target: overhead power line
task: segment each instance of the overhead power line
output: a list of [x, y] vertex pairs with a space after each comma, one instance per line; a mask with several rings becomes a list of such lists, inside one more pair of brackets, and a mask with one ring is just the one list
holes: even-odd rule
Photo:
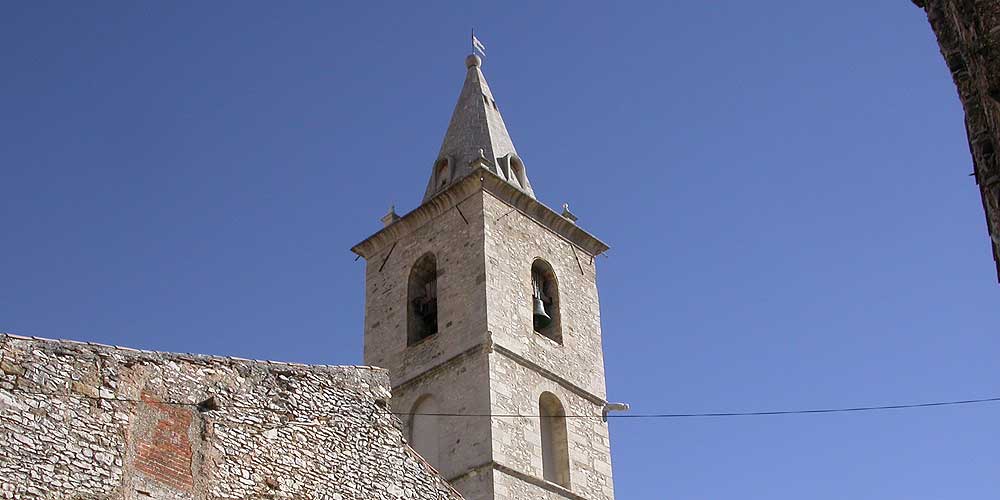
[[[976, 404], [995, 402], [1000, 402], [1000, 397], [907, 404], [855, 407], [787, 410], [749, 411], [724, 412], [684, 413], [650, 413], [630, 414], [624, 413], [608, 414], [606, 418], [621, 418], [644, 419], [671, 418], [724, 417], [759, 416], [857, 412], [891, 410]], [[448, 413], [422, 413], [417, 415], [451, 417], [479, 417], [514, 418], [518, 417], [529, 418], [539, 418], [541, 415], [501, 414], [470, 414]], [[601, 415], [565, 415], [566, 418], [601, 418]], [[413, 415], [409, 413], [392, 413], [396, 415], [406, 416]]]
[[[870, 406], [780, 410], [714, 412], [680, 413], [614, 413], [606, 415], [606, 418], [652, 419], [688, 418], [732, 417], [818, 414], [831, 413], [866, 412], [994, 403], [1000, 402], [1000, 396], [986, 398], [902, 404], [893, 404]], [[199, 407], [202, 403], [105, 397], [76, 393], [59, 393], [32, 391], [22, 387], [15, 387], [15, 389], [26, 393], [45, 396], [76, 396], [89, 399], [133, 403], [153, 403], [178, 406]], [[401, 417], [420, 416], [489, 418], [541, 418], [550, 417], [534, 414], [447, 413], [415, 413], [393, 412], [386, 409], [376, 408], [370, 412], [396, 415]], [[257, 406], [227, 404], [222, 400], [219, 408], [232, 408], [256, 411], [286, 412], [290, 409], [279, 409]], [[306, 413], [330, 416], [339, 413], [326, 410], [319, 410], [304, 408], [289, 408], [292, 410]], [[570, 414], [558, 417], [573, 418], [605, 418], [603, 415]]]

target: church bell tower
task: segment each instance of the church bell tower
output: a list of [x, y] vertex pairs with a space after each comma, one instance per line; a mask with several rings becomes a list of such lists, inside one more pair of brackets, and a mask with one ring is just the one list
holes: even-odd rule
[[482, 58], [471, 54], [466, 60], [466, 78], [419, 207], [400, 217], [392, 211], [382, 219], [386, 226], [351, 249], [366, 260], [364, 363], [389, 369], [392, 387], [391, 408], [401, 416], [409, 443], [468, 500], [574, 499], [607, 500], [614, 499], [608, 427], [603, 417], [607, 408], [595, 258], [609, 247], [579, 227], [567, 209], [560, 214], [539, 202], [481, 70]]

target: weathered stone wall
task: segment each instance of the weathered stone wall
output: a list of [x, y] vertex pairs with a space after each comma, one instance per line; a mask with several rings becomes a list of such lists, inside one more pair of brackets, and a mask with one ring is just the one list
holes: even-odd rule
[[[392, 403], [395, 411], [402, 414], [411, 413], [420, 398], [427, 396], [437, 399], [439, 413], [484, 415], [489, 413], [489, 367], [486, 350], [478, 348], [459, 356], [398, 388], [394, 392]], [[486, 417], [441, 416], [437, 417], [423, 417], [430, 420], [437, 433], [429, 438], [438, 440], [439, 457], [436, 465], [433, 458], [426, 457], [455, 488], [469, 500], [492, 499], [491, 481], [478, 470], [478, 466], [489, 463], [491, 454], [490, 419]], [[411, 430], [412, 416], [402, 415], [405, 436], [412, 439]]]
[[399, 421], [385, 410], [390, 393], [386, 371], [365, 367], [311, 366], [181, 354], [158, 353], [66, 341], [57, 341], [2, 335], [0, 347], [0, 498], [57, 500], [236, 499], [457, 499], [461, 498], [403, 442]]
[[1000, 0], [913, 0], [915, 4], [925, 10], [932, 28], [936, 34], [942, 54], [955, 82], [965, 113], [965, 123], [973, 161], [975, 178], [980, 190], [999, 280], [1000, 276], [1000, 160], [997, 153], [1000, 148]]
[[[529, 197], [494, 181], [491, 173], [483, 171], [446, 188], [434, 198], [355, 247], [366, 259], [365, 363], [389, 368], [393, 385], [393, 407], [396, 412], [409, 414], [424, 397], [434, 397], [437, 412], [464, 416], [439, 416], [419, 437], [422, 445], [432, 431], [439, 455], [436, 466], [468, 500], [517, 500], [529, 498], [613, 499], [608, 428], [601, 418], [606, 395], [595, 263], [589, 254], [571, 245], [566, 238], [593, 239]], [[569, 420], [567, 429], [571, 480], [568, 490], [544, 480], [539, 419], [539, 399], [543, 392], [554, 393], [568, 413], [592, 417]], [[427, 252], [435, 253], [438, 264], [438, 333], [407, 347], [407, 287], [411, 267]], [[543, 258], [552, 268], [558, 282], [562, 328], [562, 344], [532, 331], [531, 266], [535, 258]], [[408, 436], [413, 418], [402, 417]], [[604, 244], [586, 240], [592, 249]], [[522, 419], [495, 415], [527, 415]]]
[[[460, 191], [460, 185], [454, 198], [443, 197], [420, 209], [424, 213], [408, 215], [404, 225], [414, 216], [427, 216], [425, 220], [377, 250], [377, 254], [366, 260], [365, 363], [388, 369], [393, 385], [392, 408], [399, 413], [411, 413], [416, 402], [425, 395], [434, 397], [442, 413], [489, 414], [488, 366], [481, 348], [487, 339], [484, 279], [482, 191]], [[439, 458], [430, 460], [447, 480], [459, 479], [452, 484], [469, 499], [491, 498], [490, 482], [478, 474], [467, 474], [471, 469], [490, 460], [490, 422], [488, 418], [440, 417], [436, 421]], [[407, 295], [410, 270], [418, 259], [428, 252], [434, 253], [437, 261], [438, 333], [407, 347]], [[403, 416], [404, 425], [409, 425], [410, 419]]]
[[[595, 262], [591, 257], [537, 222], [491, 194], [486, 192], [484, 206], [486, 226], [487, 291], [488, 329], [492, 332], [494, 341], [601, 398], [605, 398], [605, 379]], [[563, 340], [562, 345], [533, 331], [531, 269], [532, 263], [538, 257], [550, 264], [557, 277]]]
[[[417, 228], [379, 249], [378, 254], [366, 260], [366, 282], [364, 359], [366, 364], [388, 369], [394, 386], [482, 342], [486, 331], [486, 297], [482, 283], [485, 278], [483, 248], [482, 195], [474, 192], [451, 204], [444, 204], [428, 215], [429, 219]], [[437, 263], [438, 333], [407, 348], [407, 296], [410, 271], [418, 259], [428, 252], [435, 254]]]
[[[550, 392], [558, 398], [569, 415], [593, 415], [593, 418], [567, 418], [570, 459], [570, 489], [566, 490], [543, 480], [539, 418], [495, 418], [493, 424], [493, 454], [498, 469], [495, 474], [495, 499], [542, 498], [577, 498], [609, 500], [614, 499], [608, 427], [601, 419], [605, 395], [605, 379], [595, 263], [590, 256], [488, 192], [485, 201], [487, 275], [489, 327], [496, 345], [490, 360], [492, 414], [538, 415], [540, 394]], [[550, 264], [557, 277], [562, 327], [562, 345], [533, 331], [531, 265], [537, 257]]]
[[566, 490], [541, 480], [543, 476], [540, 418], [498, 418], [494, 420], [493, 431], [494, 460], [500, 467], [521, 475], [514, 476], [509, 473], [495, 473], [495, 499], [512, 500], [526, 498], [575, 498], [571, 493], [590, 500], [613, 500], [614, 496], [608, 425], [601, 419], [602, 407], [594, 402], [504, 355], [498, 353], [491, 357], [491, 371], [494, 382], [491, 386], [495, 413], [506, 415], [539, 415], [539, 398], [543, 392], [550, 392], [559, 399], [568, 415], [578, 416], [585, 415], [593, 418], [566, 418], [570, 465], [570, 487]]

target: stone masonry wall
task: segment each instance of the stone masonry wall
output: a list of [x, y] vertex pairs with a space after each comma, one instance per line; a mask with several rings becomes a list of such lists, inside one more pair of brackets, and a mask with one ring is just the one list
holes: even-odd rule
[[[451, 206], [445, 206], [423, 225], [383, 248], [373, 257], [366, 260], [365, 286], [366, 290], [364, 356], [366, 364], [388, 369], [394, 386], [482, 342], [486, 333], [485, 291], [481, 284], [485, 279], [483, 248], [482, 195], [475, 193]], [[438, 333], [407, 348], [407, 296], [410, 271], [418, 259], [428, 252], [435, 254], [437, 263]]]
[[942, 54], [951, 73], [965, 112], [965, 124], [972, 156], [975, 179], [980, 190], [999, 280], [1000, 276], [1000, 159], [997, 154], [1000, 147], [1000, 0], [913, 0], [915, 4], [925, 10], [932, 28], [936, 35]]
[[[514, 500], [544, 498], [613, 500], [609, 432], [601, 417], [605, 396], [604, 369], [595, 263], [588, 253], [574, 247], [549, 226], [526, 214], [538, 209], [537, 202], [487, 188], [490, 173], [480, 173], [485, 178], [460, 181], [356, 247], [366, 260], [365, 363], [386, 367], [392, 376], [394, 409], [409, 427], [407, 415], [419, 404], [434, 400], [435, 412], [474, 416], [422, 418], [419, 444], [436, 443], [438, 469], [468, 500]], [[438, 333], [407, 347], [406, 318], [408, 279], [413, 266], [426, 252], [434, 252], [438, 267]], [[555, 394], [568, 413], [593, 417], [570, 419], [567, 428], [570, 462], [569, 490], [544, 480], [539, 420], [539, 398], [544, 391]], [[563, 340], [560, 344], [533, 331], [531, 301], [531, 264], [539, 256], [550, 264], [558, 282]], [[530, 416], [489, 418], [488, 414]], [[512, 203], [521, 203], [528, 212], [514, 209]]]
[[[604, 367], [595, 264], [588, 255], [487, 192], [485, 202], [487, 275], [489, 324], [496, 346], [490, 360], [492, 414], [538, 415], [540, 394], [550, 392], [558, 398], [568, 414], [594, 417], [566, 419], [570, 457], [570, 487], [568, 491], [543, 480], [540, 422], [538, 418], [496, 418], [493, 424], [493, 452], [496, 465], [494, 488], [496, 500], [512, 500], [521, 498], [614, 500], [608, 427], [601, 417], [605, 393]], [[560, 301], [563, 341], [561, 345], [533, 331], [531, 299], [531, 264], [540, 257], [550, 264], [556, 276]]]
[[[444, 198], [427, 210], [434, 209], [426, 222], [379, 250], [378, 254], [366, 260], [365, 363], [389, 369], [393, 387], [393, 409], [399, 413], [410, 413], [419, 399], [428, 395], [438, 401], [440, 413], [489, 413], [488, 365], [479, 347], [487, 340], [484, 279], [482, 191], [472, 191], [469, 195], [453, 200]], [[440, 454], [434, 465], [447, 480], [459, 478], [453, 485], [471, 500], [491, 497], [489, 485], [481, 475], [466, 475], [474, 468], [490, 460], [490, 421], [485, 418], [440, 418], [435, 419]], [[437, 262], [438, 332], [409, 347], [407, 343], [407, 294], [410, 271], [416, 261], [427, 252], [435, 253]]]
[[[491, 386], [495, 412], [507, 415], [539, 415], [539, 398], [543, 392], [550, 392], [558, 398], [569, 415], [587, 415], [593, 418], [566, 418], [570, 465], [570, 492], [588, 500], [614, 500], [609, 431], [607, 424], [601, 419], [601, 407], [501, 354], [496, 354], [491, 357], [491, 372], [494, 381], [512, 381], [513, 383], [494, 382]], [[512, 500], [524, 498], [578, 498], [565, 493], [565, 490], [543, 480], [541, 432], [540, 418], [495, 418], [493, 430], [494, 459], [497, 464], [522, 474], [518, 477], [503, 473], [503, 469], [495, 473], [495, 499], [500, 500]]]
[[[605, 380], [599, 304], [595, 263], [591, 257], [511, 206], [486, 192], [484, 206], [486, 226], [487, 292], [488, 325], [495, 342], [563, 377], [600, 398], [605, 398]], [[536, 258], [541, 258], [550, 264], [555, 273], [558, 284], [563, 341], [561, 345], [533, 331], [532, 306], [531, 265]]]
[[[475, 350], [434, 371], [394, 391], [392, 404], [397, 413], [406, 414], [412, 412], [417, 401], [424, 397], [433, 397], [439, 404], [438, 411], [442, 413], [473, 414], [488, 413], [490, 379], [486, 352]], [[440, 457], [436, 465], [431, 458], [427, 458], [455, 488], [469, 500], [492, 499], [492, 482], [485, 471], [481, 471], [476, 468], [490, 460], [490, 418], [450, 417], [423, 417], [431, 420], [436, 431]], [[404, 435], [410, 437], [412, 417], [403, 414]]]
[[399, 421], [385, 410], [390, 393], [386, 371], [365, 367], [312, 366], [193, 355], [150, 352], [92, 344], [1, 335], [0, 348], [0, 498], [57, 500], [254, 499], [372, 500], [377, 499], [461, 499], [403, 440]]

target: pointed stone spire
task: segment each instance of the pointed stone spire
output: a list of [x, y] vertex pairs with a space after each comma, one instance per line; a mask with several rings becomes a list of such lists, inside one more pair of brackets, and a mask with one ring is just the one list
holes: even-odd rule
[[517, 154], [506, 128], [497, 104], [481, 70], [482, 60], [477, 54], [466, 57], [467, 75], [436, 161], [422, 202], [427, 201], [456, 181], [462, 178], [479, 166], [483, 166], [534, 198], [534, 193], [528, 181], [523, 163]]

